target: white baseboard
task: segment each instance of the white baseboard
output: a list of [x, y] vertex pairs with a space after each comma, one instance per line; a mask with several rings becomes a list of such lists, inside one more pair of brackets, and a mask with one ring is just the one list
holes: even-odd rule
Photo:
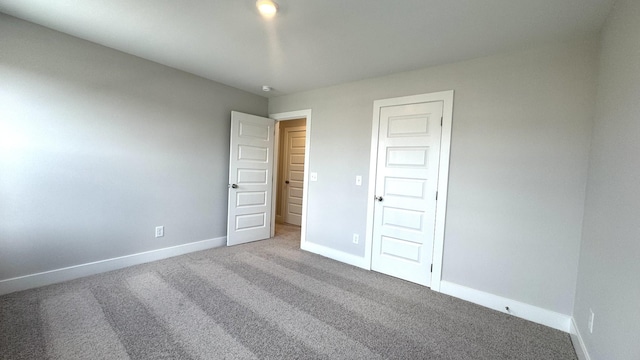
[[[571, 316], [559, 313], [496, 295], [470, 288], [446, 281], [441, 281], [440, 292], [486, 307], [502, 312], [506, 313], [559, 330], [569, 333], [570, 328]], [[504, 309], [509, 306], [509, 313]]]
[[23, 276], [8, 279], [4, 280], [0, 280], [0, 295], [48, 285], [118, 269], [149, 262], [168, 258], [176, 256], [226, 245], [226, 237], [220, 237], [212, 239], [204, 240], [150, 251], [97, 261]]
[[370, 270], [368, 261], [365, 261], [365, 258], [346, 253], [307, 241], [303, 241], [301, 244], [301, 249], [307, 251], [338, 261], [354, 266], [368, 270]]
[[574, 318], [572, 316], [571, 321], [571, 329], [570, 333], [573, 345], [579, 360], [589, 360], [591, 359], [589, 355], [582, 337]]

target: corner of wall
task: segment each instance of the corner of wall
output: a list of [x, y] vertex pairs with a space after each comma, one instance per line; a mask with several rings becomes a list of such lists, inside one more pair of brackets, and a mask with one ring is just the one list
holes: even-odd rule
[[576, 320], [572, 316], [570, 324], [570, 334], [573, 346], [575, 350], [579, 360], [591, 360], [580, 332], [575, 321]]

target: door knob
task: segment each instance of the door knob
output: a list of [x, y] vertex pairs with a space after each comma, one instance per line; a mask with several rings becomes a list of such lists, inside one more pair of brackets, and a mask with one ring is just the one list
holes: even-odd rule
[[286, 179], [285, 184], [289, 184], [290, 182], [291, 181], [287, 180]]
[[383, 197], [381, 196], [375, 196], [375, 199], [380, 202], [384, 201], [383, 200]]
[[234, 189], [238, 188], [238, 185], [236, 184], [230, 184], [229, 187]]

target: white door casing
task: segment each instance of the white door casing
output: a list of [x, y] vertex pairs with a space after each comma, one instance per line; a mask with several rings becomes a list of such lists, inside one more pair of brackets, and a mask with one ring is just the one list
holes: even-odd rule
[[371, 269], [418, 283], [439, 291], [442, 262], [446, 206], [453, 99], [453, 91], [442, 92], [374, 101], [374, 108], [369, 191], [368, 221], [365, 254], [371, 261]]
[[232, 111], [231, 118], [228, 213], [227, 234], [227, 246], [234, 245], [269, 238], [271, 234], [273, 162], [274, 146], [274, 120]]
[[284, 130], [285, 151], [284, 158], [283, 170], [285, 185], [284, 183], [283, 200], [284, 208], [283, 215], [285, 223], [301, 226], [303, 198], [304, 178], [304, 169], [306, 132], [304, 126], [298, 127], [289, 127]]

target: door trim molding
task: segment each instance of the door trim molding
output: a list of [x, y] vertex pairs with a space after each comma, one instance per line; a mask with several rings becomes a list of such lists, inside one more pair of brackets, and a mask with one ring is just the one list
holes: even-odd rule
[[[279, 121], [294, 120], [304, 118], [306, 119], [305, 152], [304, 176], [303, 181], [303, 200], [301, 226], [301, 248], [305, 245], [306, 237], [308, 198], [309, 176], [309, 157], [311, 146], [311, 132], [312, 128], [311, 123], [312, 109], [304, 109], [306, 110], [301, 110], [278, 113], [269, 114], [269, 118]], [[273, 216], [271, 222], [272, 220], [271, 236], [275, 236], [275, 216]], [[272, 211], [275, 215], [275, 208], [276, 202], [274, 197], [272, 195]], [[276, 182], [273, 180], [273, 194], [276, 194]], [[278, 149], [278, 134], [276, 134], [276, 149]], [[274, 166], [279, 165], [275, 161]], [[277, 130], [279, 127], [275, 126]]]
[[442, 126], [440, 156], [437, 187], [438, 191], [438, 199], [436, 203], [436, 212], [433, 257], [433, 270], [431, 274], [431, 289], [439, 292], [441, 284], [444, 246], [444, 235], [446, 219], [446, 210], [448, 195], [448, 185], [452, 123], [454, 90], [445, 91], [416, 95], [377, 100], [374, 101], [373, 107], [369, 180], [367, 206], [367, 216], [365, 248], [365, 258], [369, 265], [367, 269], [371, 269], [373, 234], [374, 201], [377, 166], [380, 109], [383, 107], [428, 102], [443, 101], [443, 122]]

